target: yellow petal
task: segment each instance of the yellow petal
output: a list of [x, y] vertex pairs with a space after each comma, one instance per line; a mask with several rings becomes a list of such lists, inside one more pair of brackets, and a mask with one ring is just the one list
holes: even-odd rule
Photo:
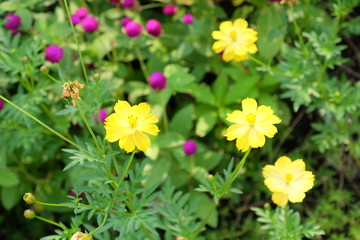
[[248, 134], [244, 135], [243, 137], [239, 138], [236, 139], [236, 146], [239, 151], [242, 150], [240, 151], [245, 152], [249, 149], [250, 145], [249, 147], [248, 137]]
[[236, 43], [235, 46], [235, 54], [238, 56], [242, 56], [247, 55], [247, 50], [243, 45]]
[[252, 45], [248, 45], [247, 48], [248, 52], [254, 54], [252, 53], [256, 53], [258, 50], [257, 46], [254, 44], [250, 44]]
[[227, 41], [221, 40], [214, 42], [212, 46], [212, 50], [216, 53], [220, 53], [220, 52], [224, 51], [225, 48], [229, 45]]
[[314, 185], [314, 175], [309, 171], [305, 171], [299, 176], [293, 179], [290, 183], [290, 187], [296, 191], [305, 192], [306, 192], [311, 189]]
[[133, 114], [138, 117], [139, 121], [140, 120], [150, 112], [150, 105], [147, 103], [143, 103], [145, 102], [141, 103], [132, 107], [132, 114]]
[[270, 138], [274, 138], [273, 137], [277, 132], [277, 128], [275, 126], [266, 124], [265, 125], [263, 124], [255, 124], [254, 128], [258, 131], [265, 135], [266, 136]]
[[244, 54], [246, 55], [236, 55], [235, 57], [235, 61], [239, 62], [247, 59], [248, 58], [248, 54]]
[[298, 202], [302, 202], [306, 195], [304, 194], [306, 193], [296, 191], [291, 189], [290, 187], [290, 191], [288, 193], [288, 197], [289, 201], [294, 203]]
[[236, 110], [231, 113], [232, 114], [227, 114], [227, 116], [226, 120], [230, 122], [235, 123], [241, 124], [248, 125], [248, 122], [246, 120], [246, 116], [242, 111]]
[[230, 37], [223, 32], [219, 31], [213, 31], [212, 34], [212, 38], [214, 38], [216, 40], [226, 40]]
[[132, 133], [131, 135], [127, 135], [122, 137], [119, 141], [119, 146], [120, 148], [125, 150], [127, 153], [132, 152], [134, 151], [135, 147], [135, 143], [134, 138]]
[[227, 62], [228, 62], [234, 59], [235, 55], [234, 48], [232, 45], [230, 45], [224, 50], [223, 55], [223, 57], [222, 55], [224, 61]]
[[271, 165], [266, 165], [263, 169], [262, 173], [264, 177], [265, 178], [264, 183], [268, 188], [271, 192], [286, 192], [288, 191], [288, 187], [286, 183], [283, 179], [281, 175], [275, 167]]
[[248, 24], [246, 20], [241, 18], [237, 19], [234, 21], [234, 28], [239, 29], [243, 29], [247, 28]]
[[255, 99], [251, 98], [247, 98], [242, 101], [242, 107], [243, 111], [245, 114], [252, 113], [256, 113], [257, 107], [257, 103]]
[[141, 151], [146, 151], [149, 146], [150, 148], [151, 143], [150, 138], [149, 140], [148, 136], [141, 132], [137, 131], [136, 131], [134, 135], [134, 141], [137, 148]]
[[291, 171], [291, 167], [292, 163], [291, 159], [285, 156], [281, 156], [283, 157], [278, 158], [276, 162], [275, 161], [275, 166], [279, 171], [283, 176]]
[[265, 136], [260, 132], [253, 128], [252, 127], [249, 133], [249, 145], [254, 148], [256, 148], [264, 146], [265, 142]]
[[155, 136], [156, 135], [158, 135], [159, 131], [160, 131], [158, 127], [156, 125], [152, 124], [144, 124], [142, 125], [138, 125], [137, 128], [138, 131], [145, 132]]
[[272, 201], [279, 206], [283, 206], [287, 204], [288, 200], [288, 198], [286, 194], [278, 192], [276, 192], [272, 194]]
[[131, 108], [130, 104], [126, 101], [120, 101], [120, 100], [115, 104], [114, 109], [116, 113], [128, 115], [128, 114], [131, 110]]
[[219, 30], [223, 32], [227, 35], [229, 35], [233, 29], [233, 25], [231, 21], [225, 21], [221, 23], [219, 27], [221, 29]]
[[248, 128], [250, 127], [245, 125], [239, 124], [232, 124], [227, 130], [225, 136], [225, 138], [226, 136], [228, 141], [234, 140], [236, 138], [241, 138], [246, 134], [247, 134], [250, 128]]

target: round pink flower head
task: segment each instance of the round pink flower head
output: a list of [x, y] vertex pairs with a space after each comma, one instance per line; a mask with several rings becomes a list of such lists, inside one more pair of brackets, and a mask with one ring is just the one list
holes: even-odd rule
[[85, 194], [83, 191], [81, 194], [77, 195], [75, 194], [77, 193], [73, 192], [73, 188], [72, 187], [69, 191], [69, 195], [73, 196], [74, 197], [83, 198]]
[[152, 19], [151, 19], [146, 22], [146, 31], [151, 35], [155, 37], [157, 37], [161, 34], [162, 30], [161, 24], [158, 20]]
[[98, 117], [99, 115], [100, 120], [104, 123], [106, 118], [107, 118], [107, 114], [104, 109], [99, 109], [98, 113], [98, 116], [95, 115], [93, 117], [95, 122], [98, 123]]
[[1, 98], [0, 100], [0, 109], [1, 111], [4, 107], [4, 102]]
[[169, 4], [163, 7], [163, 13], [166, 15], [171, 16], [175, 14], [177, 10], [177, 7], [176, 6], [172, 4]]
[[164, 76], [162, 72], [153, 72], [149, 77], [149, 82], [151, 87], [155, 90], [161, 90], [167, 87], [167, 80], [165, 76]]
[[192, 140], [187, 140], [184, 144], [183, 146], [183, 150], [186, 155], [192, 155], [196, 152], [197, 148], [197, 147], [196, 143]]
[[71, 16], [71, 20], [74, 25], [76, 25], [80, 23], [81, 22], [81, 18], [76, 14], [72, 14]]
[[88, 12], [86, 8], [85, 8], [79, 8], [75, 13], [81, 20], [85, 18], [86, 16], [87, 18]]
[[45, 51], [45, 59], [53, 63], [56, 63], [60, 61], [63, 57], [63, 49], [56, 45], [51, 45], [47, 47]]
[[187, 14], [185, 14], [182, 19], [185, 24], [192, 24], [194, 19], [193, 15], [189, 13]]
[[5, 24], [4, 22], [4, 26], [8, 29], [14, 29], [18, 28], [21, 22], [21, 18], [20, 17], [16, 15], [11, 13], [11, 14], [6, 15], [5, 18], [8, 19], [9, 19]]
[[133, 7], [133, 6], [135, 2], [135, 0], [122, 0], [120, 5], [122, 8], [129, 8]]
[[97, 30], [99, 25], [98, 22], [95, 17], [88, 16], [90, 17], [86, 17], [82, 22], [82, 26], [84, 30], [84, 31], [89, 33], [93, 32]]
[[124, 28], [130, 21], [131, 23], [132, 19], [128, 17], [123, 17], [120, 21], [121, 24]]
[[142, 28], [140, 24], [134, 21], [132, 21], [127, 24], [126, 23], [125, 30], [126, 34], [130, 37], [134, 38], [139, 36], [141, 34], [142, 30]]

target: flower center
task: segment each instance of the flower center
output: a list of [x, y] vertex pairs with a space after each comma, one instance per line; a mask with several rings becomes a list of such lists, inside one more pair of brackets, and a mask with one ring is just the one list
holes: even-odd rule
[[285, 180], [288, 185], [293, 179], [293, 175], [291, 173], [287, 173], [285, 176]]
[[237, 35], [236, 31], [232, 30], [230, 33], [230, 37], [232, 40], [236, 40], [237, 39]]
[[246, 120], [250, 125], [254, 125], [254, 124], [256, 120], [256, 115], [252, 113], [251, 113], [246, 116]]
[[136, 127], [138, 118], [133, 116], [134, 115], [129, 115], [128, 118], [128, 122], [131, 128], [135, 128]]

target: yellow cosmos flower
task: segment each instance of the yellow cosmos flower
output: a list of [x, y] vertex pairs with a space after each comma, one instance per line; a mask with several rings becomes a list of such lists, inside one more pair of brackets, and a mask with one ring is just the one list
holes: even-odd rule
[[234, 21], [234, 24], [230, 21], [226, 21], [221, 23], [219, 27], [221, 31], [213, 31], [212, 36], [216, 41], [213, 43], [212, 48], [217, 54], [223, 52], [222, 56], [224, 61], [228, 62], [234, 59], [234, 60], [239, 62], [248, 58], [248, 53], [256, 53], [258, 49], [254, 43], [257, 41], [257, 32], [249, 27], [248, 29], [248, 24], [245, 19], [239, 18]]
[[314, 185], [314, 177], [313, 173], [309, 171], [305, 171], [305, 164], [303, 160], [299, 159], [292, 162], [290, 158], [283, 156], [278, 159], [275, 163], [275, 165], [266, 165], [263, 169], [262, 173], [265, 179], [264, 184], [268, 187], [271, 192], [273, 192], [272, 197], [272, 201], [279, 206], [283, 206], [286, 205], [288, 201], [295, 203], [298, 202], [302, 202], [305, 197], [305, 192], [311, 189]]
[[141, 103], [138, 105], [131, 106], [127, 101], [118, 101], [114, 108], [115, 112], [105, 119], [105, 125], [106, 135], [105, 139], [110, 142], [114, 142], [119, 140], [119, 147], [127, 152], [133, 152], [136, 146], [140, 151], [146, 151], [151, 144], [149, 137], [145, 133], [153, 135], [158, 135], [159, 129], [154, 123], [159, 121], [154, 115], [150, 113], [150, 108], [149, 104], [145, 103]]
[[272, 124], [277, 124], [281, 122], [281, 119], [274, 115], [272, 108], [264, 105], [258, 107], [256, 100], [251, 98], [247, 98], [242, 101], [242, 107], [243, 111], [236, 110], [230, 114], [227, 114], [226, 120], [233, 123], [227, 130], [225, 137], [230, 141], [236, 139], [236, 146], [238, 150], [243, 152], [247, 151], [250, 147], [255, 148], [262, 147], [265, 143], [265, 136], [272, 138], [277, 132], [277, 128]]

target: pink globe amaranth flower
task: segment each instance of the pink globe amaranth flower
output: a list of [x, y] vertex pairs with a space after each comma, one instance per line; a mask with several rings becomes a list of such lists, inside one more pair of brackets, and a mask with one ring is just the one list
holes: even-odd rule
[[185, 14], [182, 19], [182, 21], [186, 24], [192, 24], [194, 20], [194, 18], [192, 14], [188, 13], [189, 14]]
[[56, 45], [51, 45], [47, 47], [45, 51], [45, 59], [53, 63], [56, 63], [60, 61], [63, 57], [63, 49]]
[[103, 122], [105, 122], [105, 120], [107, 117], [108, 116], [104, 109], [99, 109], [98, 113], [98, 116], [95, 115], [93, 117], [95, 122], [98, 123], [98, 117], [99, 115], [100, 120]]
[[20, 34], [23, 32], [21, 30], [15, 29], [10, 29], [10, 30], [12, 34], [13, 35]]
[[141, 34], [142, 30], [142, 28], [140, 24], [134, 21], [130, 21], [132, 22], [127, 23], [125, 27], [125, 31], [128, 36], [133, 38], [137, 37]]
[[151, 87], [155, 90], [161, 90], [167, 87], [167, 80], [165, 76], [164, 76], [162, 72], [153, 72], [149, 77], [149, 82]]
[[196, 152], [197, 148], [197, 144], [192, 140], [188, 140], [184, 143], [183, 148], [183, 150], [186, 155], [192, 155]]
[[84, 31], [89, 33], [93, 32], [97, 30], [99, 25], [97, 19], [94, 17], [90, 16], [85, 18], [84, 19], [82, 22], [82, 26], [84, 30]]
[[120, 6], [123, 8], [129, 8], [133, 7], [133, 6], [135, 2], [135, 0], [122, 0], [119, 2], [121, 2]]
[[88, 14], [88, 10], [85, 8], [79, 8], [75, 13], [81, 20], [85, 18], [85, 16], [86, 18]]
[[11, 13], [7, 15], [6, 14], [5, 19], [9, 19], [8, 21], [4, 23], [4, 26], [8, 29], [14, 29], [18, 28], [21, 22], [21, 18], [18, 16], [14, 14]]
[[161, 36], [160, 35], [162, 31], [162, 27], [161, 24], [158, 20], [152, 19], [151, 19], [146, 22], [146, 31], [151, 35], [155, 37]]
[[73, 191], [73, 189], [72, 187], [69, 191], [69, 195], [73, 196], [74, 197], [83, 198], [85, 194], [84, 192], [83, 192], [77, 196]]
[[72, 14], [71, 16], [71, 20], [74, 25], [76, 25], [80, 23], [81, 22], [81, 18], [76, 14]]
[[176, 6], [172, 4], [169, 4], [163, 7], [163, 13], [166, 15], [171, 16], [175, 14], [177, 10], [177, 7]]
[[0, 109], [1, 111], [4, 107], [4, 102], [1, 98], [0, 100]]
[[128, 17], [123, 17], [120, 21], [121, 24], [124, 28], [130, 21], [131, 23], [132, 19]]

